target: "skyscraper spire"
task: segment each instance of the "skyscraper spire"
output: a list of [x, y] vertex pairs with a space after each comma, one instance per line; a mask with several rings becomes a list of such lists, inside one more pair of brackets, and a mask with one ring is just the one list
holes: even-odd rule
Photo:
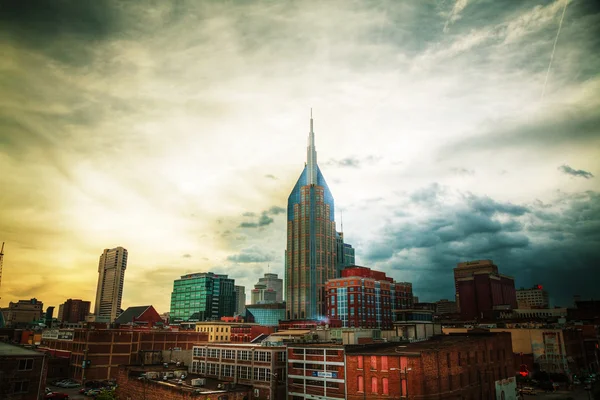
[[307, 154], [307, 159], [308, 185], [317, 185], [317, 154], [315, 144], [314, 134], [313, 127], [312, 108], [311, 107], [310, 125], [310, 129], [308, 141]]

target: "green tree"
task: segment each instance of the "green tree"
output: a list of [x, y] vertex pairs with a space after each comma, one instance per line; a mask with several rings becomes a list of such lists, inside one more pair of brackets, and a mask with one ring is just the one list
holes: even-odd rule
[[117, 400], [117, 398], [114, 391], [112, 390], [103, 390], [96, 396], [96, 400]]

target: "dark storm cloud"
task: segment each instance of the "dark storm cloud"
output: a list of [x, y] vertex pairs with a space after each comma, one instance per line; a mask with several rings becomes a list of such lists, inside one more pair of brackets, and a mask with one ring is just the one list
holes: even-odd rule
[[593, 178], [594, 176], [592, 173], [584, 170], [578, 170], [574, 169], [568, 165], [563, 165], [558, 168], [563, 173], [577, 177], [581, 177], [587, 179]]
[[[284, 213], [285, 209], [281, 207], [276, 206], [272, 206], [267, 210], [262, 211], [259, 217], [255, 222], [251, 222], [245, 221], [239, 224], [238, 228], [257, 228], [267, 226], [274, 222], [274, 219], [269, 216], [274, 215], [278, 215]], [[258, 215], [253, 212], [246, 212], [242, 215], [245, 217], [255, 217]]]
[[268, 262], [273, 260], [273, 256], [261, 249], [255, 246], [253, 246], [241, 250], [239, 254], [232, 255], [226, 258], [229, 261], [239, 263], [249, 263]]
[[[477, 259], [493, 259], [504, 274], [515, 276], [517, 286], [527, 286], [537, 283], [544, 284], [549, 290], [556, 304], [567, 304], [572, 295], [577, 293], [587, 296], [593, 296], [596, 284], [590, 278], [597, 275], [596, 267], [600, 262], [600, 194], [595, 192], [561, 194], [550, 204], [518, 205], [496, 201], [490, 198], [469, 194], [461, 196], [456, 204], [436, 203], [436, 207], [430, 207], [430, 202], [410, 202], [430, 214], [421, 220], [400, 220], [388, 223], [378, 240], [367, 246], [366, 261], [382, 268], [390, 268], [401, 272], [403, 279], [415, 282], [415, 293], [430, 300], [452, 297], [453, 289], [452, 270], [458, 262]], [[425, 192], [434, 192], [431, 186]], [[432, 194], [428, 198], [438, 198]]]

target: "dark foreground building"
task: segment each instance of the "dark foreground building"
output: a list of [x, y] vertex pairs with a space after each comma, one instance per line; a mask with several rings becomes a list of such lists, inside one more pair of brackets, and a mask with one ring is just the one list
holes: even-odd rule
[[1, 342], [0, 343], [0, 399], [21, 400], [36, 400], [41, 399], [44, 393], [47, 367], [46, 362], [46, 354]]

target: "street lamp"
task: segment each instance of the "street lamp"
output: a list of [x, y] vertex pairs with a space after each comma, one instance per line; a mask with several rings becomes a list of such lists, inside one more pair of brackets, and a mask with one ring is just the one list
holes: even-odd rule
[[[404, 373], [406, 377], [406, 399], [408, 399], [408, 377], [407, 373], [408, 371], [412, 371], [412, 368], [409, 368], [405, 367], [404, 369], [398, 368], [390, 368], [390, 371], [397, 371], [404, 372]], [[401, 400], [402, 396], [402, 378], [400, 375], [399, 384], [399, 397]]]

